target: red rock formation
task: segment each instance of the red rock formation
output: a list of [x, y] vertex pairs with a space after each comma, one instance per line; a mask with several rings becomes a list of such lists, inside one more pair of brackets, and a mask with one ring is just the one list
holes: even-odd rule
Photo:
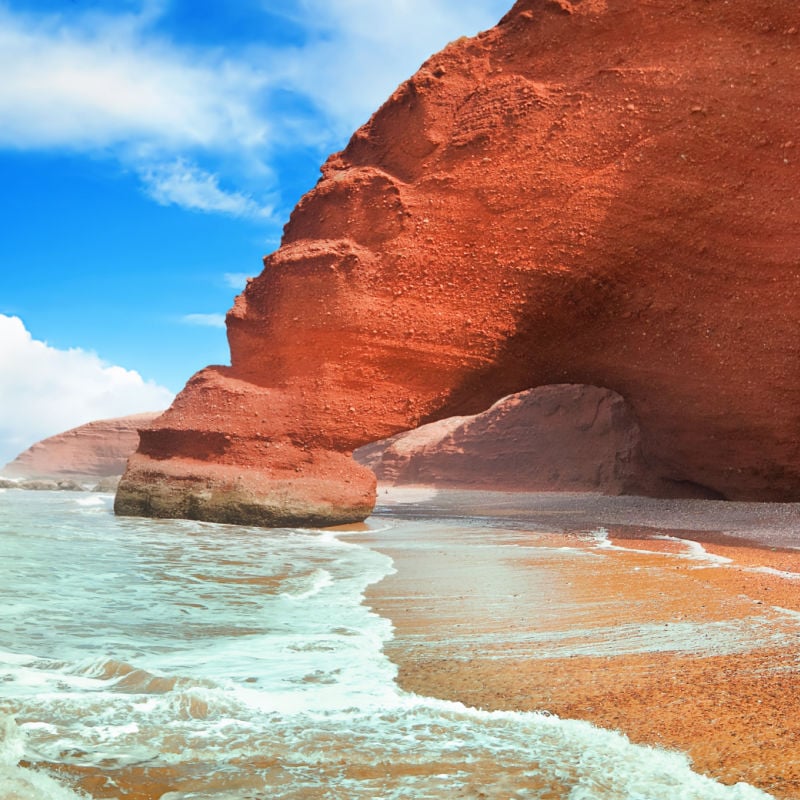
[[679, 0], [520, 0], [497, 27], [473, 39], [460, 39], [424, 64], [323, 168], [321, 183], [301, 200], [285, 229], [282, 248], [265, 259], [265, 270], [237, 300], [227, 319], [233, 367], [208, 369], [195, 376], [156, 426], [145, 434], [117, 494], [117, 512], [258, 522], [266, 524], [357, 519], [368, 512], [374, 495], [373, 475], [348, 457], [353, 448], [441, 417], [479, 412], [501, 396], [544, 384], [581, 383], [610, 388], [626, 399], [641, 428], [643, 456], [657, 475], [733, 498], [783, 500], [800, 498], [800, 265], [800, 140], [800, 46], [796, 4], [790, 0], [707, 2]]
[[364, 447], [354, 453], [355, 460], [372, 470], [379, 481], [395, 484], [413, 484], [507, 491], [586, 491], [607, 494], [649, 494], [676, 495], [682, 489], [651, 474], [641, 455], [640, 430], [625, 401], [614, 392], [596, 387], [577, 385], [544, 386], [504, 398], [479, 415], [444, 419]]
[[74, 428], [36, 443], [19, 455], [2, 469], [2, 474], [11, 477], [34, 478], [98, 478], [123, 475], [128, 457], [137, 449], [139, 441], [139, 429], [148, 425], [162, 412], [150, 412], [130, 416], [96, 421]]

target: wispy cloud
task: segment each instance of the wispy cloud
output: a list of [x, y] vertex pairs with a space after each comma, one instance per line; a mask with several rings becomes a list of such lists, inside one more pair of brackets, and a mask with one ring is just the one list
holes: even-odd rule
[[181, 321], [186, 324], [205, 327], [221, 328], [225, 328], [225, 315], [218, 313], [193, 313], [182, 316]]
[[246, 287], [247, 279], [253, 276], [243, 273], [224, 273], [223, 280], [226, 286], [241, 291]]
[[[168, 0], [143, 0], [137, 13], [106, 13], [33, 14], [14, 11], [0, 0], [0, 148], [64, 150], [109, 156], [142, 178], [144, 190], [156, 201], [205, 212], [271, 219], [276, 177], [272, 167], [286, 151], [299, 146], [318, 150], [321, 157], [344, 140], [420, 62], [451, 39], [493, 24], [511, 0], [296, 0], [286, 5], [302, 35], [294, 46], [248, 46], [239, 50], [218, 46], [178, 44], [159, 27], [160, 16], [169, 5]], [[274, 3], [263, 0], [265, 11], [275, 15]]]
[[159, 203], [177, 205], [199, 211], [268, 218], [272, 207], [237, 187], [227, 191], [221, 188], [219, 175], [198, 165], [206, 158], [222, 165], [236, 181], [246, 169], [263, 176], [270, 174], [265, 161], [275, 134], [262, 106], [270, 76], [246, 63], [232, 59], [219, 50], [200, 51], [177, 46], [158, 36], [148, 27], [156, 16], [152, 3], [148, 12], [140, 15], [35, 15], [15, 13], [0, 7], [0, 147], [24, 150], [60, 150], [112, 157], [141, 177], [145, 191]]
[[148, 194], [161, 205], [176, 205], [193, 210], [222, 213], [234, 216], [270, 219], [275, 211], [271, 205], [260, 205], [252, 197], [236, 191], [225, 191], [219, 185], [219, 177], [181, 159], [175, 161], [143, 168], [140, 173]]
[[78, 349], [60, 350], [34, 338], [18, 317], [0, 315], [0, 407], [0, 467], [36, 441], [92, 420], [166, 408], [174, 397], [169, 390], [150, 381], [145, 381], [138, 372], [107, 363], [93, 353]]
[[0, 144], [21, 148], [62, 147], [83, 150], [127, 145], [138, 151], [159, 151], [201, 147], [226, 148], [259, 146], [270, 138], [270, 125], [259, 111], [258, 97], [268, 78], [244, 63], [229, 61], [216, 51], [199, 54], [175, 46], [153, 34], [147, 27], [147, 18], [127, 16], [41, 16], [17, 14], [0, 8], [0, 119]]
[[365, 121], [401, 81], [413, 74], [423, 61], [450, 41], [462, 35], [471, 35], [496, 23], [512, 4], [512, 0], [387, 0], [377, 3], [372, 0], [300, 0], [299, 4], [308, 35], [307, 42], [288, 58], [283, 53], [271, 66], [295, 91], [311, 100], [323, 114], [329, 126], [339, 134], [346, 133]]

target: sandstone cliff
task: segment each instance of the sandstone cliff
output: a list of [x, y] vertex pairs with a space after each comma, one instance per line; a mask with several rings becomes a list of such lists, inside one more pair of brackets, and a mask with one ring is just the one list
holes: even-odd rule
[[268, 525], [354, 521], [368, 514], [374, 500], [374, 476], [350, 458], [352, 449], [452, 414], [475, 414], [503, 396], [546, 384], [581, 383], [610, 389], [625, 399], [641, 431], [641, 455], [655, 475], [687, 487], [736, 499], [800, 499], [800, 193], [798, 181], [800, 102], [800, 38], [794, 0], [708, 2], [617, 0], [519, 0], [497, 27], [472, 39], [458, 40], [424, 64], [323, 168], [323, 177], [292, 213], [281, 244], [227, 315], [232, 367], [211, 367], [194, 376], [170, 409], [144, 436], [116, 495], [118, 513], [197, 517]]
[[152, 412], [91, 422], [35, 443], [3, 468], [1, 472], [5, 476], [17, 478], [57, 478], [95, 479], [120, 475], [124, 472], [127, 460], [139, 444], [139, 429], [148, 425], [162, 412]]
[[642, 458], [639, 428], [624, 399], [610, 390], [578, 385], [559, 385], [542, 387], [503, 398], [482, 414], [437, 421], [356, 450], [354, 460], [370, 468], [380, 482], [503, 491], [567, 491], [678, 496], [684, 488], [653, 475]]

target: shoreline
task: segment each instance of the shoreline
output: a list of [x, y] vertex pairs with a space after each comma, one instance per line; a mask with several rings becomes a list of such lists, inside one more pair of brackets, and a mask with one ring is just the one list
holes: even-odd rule
[[687, 752], [696, 770], [729, 785], [742, 780], [780, 798], [800, 798], [800, 654], [797, 633], [800, 622], [800, 504], [729, 503], [721, 501], [670, 501], [577, 494], [527, 494], [382, 487], [373, 522], [396, 519], [403, 526], [358, 534], [357, 540], [393, 558], [397, 572], [369, 588], [365, 603], [394, 624], [395, 635], [384, 650], [399, 669], [398, 681], [403, 690], [491, 710], [547, 711], [625, 733], [633, 742]]

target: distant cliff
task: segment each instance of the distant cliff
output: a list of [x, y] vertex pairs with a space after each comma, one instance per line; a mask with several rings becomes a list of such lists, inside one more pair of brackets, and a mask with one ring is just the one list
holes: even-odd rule
[[149, 412], [134, 415], [91, 422], [37, 442], [18, 456], [1, 470], [0, 474], [12, 478], [93, 479], [123, 475], [128, 457], [135, 451], [139, 441], [139, 429], [148, 426], [162, 412]]
[[323, 167], [321, 180], [294, 209], [279, 248], [236, 300], [227, 320], [232, 366], [207, 368], [193, 377], [168, 410], [144, 435], [117, 492], [116, 512], [269, 525], [338, 523], [365, 518], [375, 502], [375, 476], [349, 457], [354, 449], [430, 421], [484, 410], [501, 397], [548, 384], [585, 384], [611, 390], [624, 399], [640, 431], [642, 458], [659, 478], [702, 496], [780, 501], [800, 499], [800, 188], [800, 40], [796, 0], [659, 0], [519, 0], [497, 26], [471, 39], [458, 39], [427, 61]]

